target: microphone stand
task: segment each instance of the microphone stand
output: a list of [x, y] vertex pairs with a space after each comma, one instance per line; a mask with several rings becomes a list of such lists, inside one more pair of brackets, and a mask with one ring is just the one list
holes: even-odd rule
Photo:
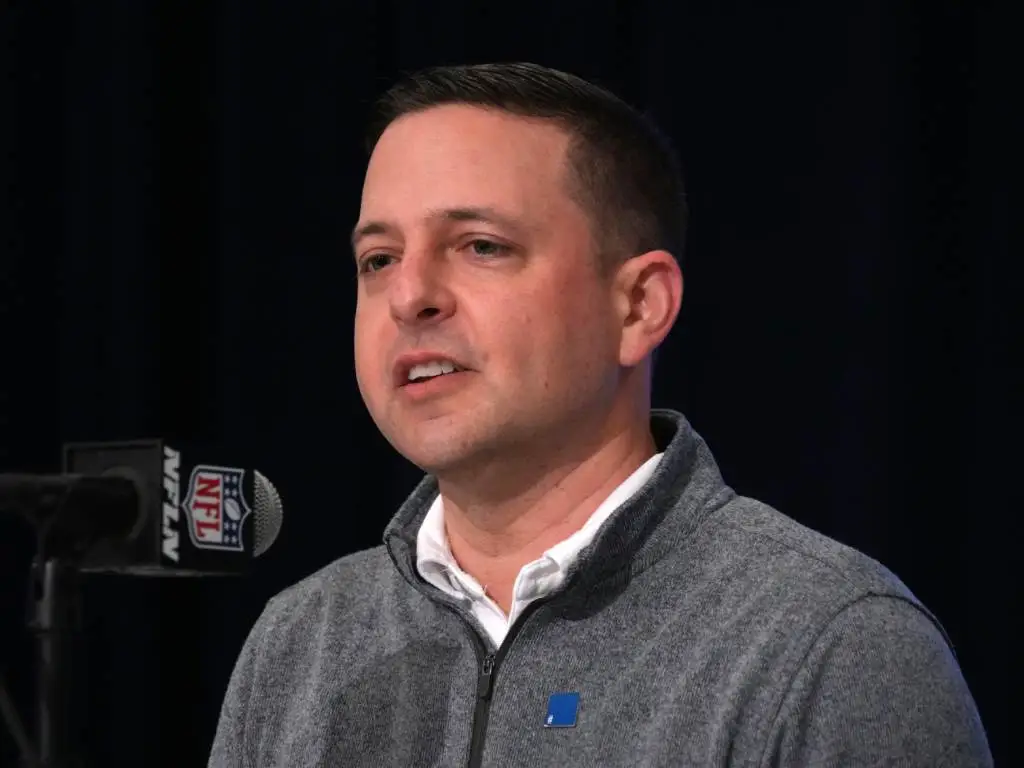
[[0, 716], [7, 724], [10, 732], [20, 753], [22, 766], [33, 766], [38, 765], [38, 758], [15, 708], [13, 702], [7, 692], [2, 675], [0, 675]]
[[[21, 768], [78, 768], [82, 756], [75, 754], [72, 708], [73, 680], [73, 641], [78, 616], [76, 599], [77, 571], [74, 562], [81, 543], [52, 534], [48, 525], [42, 525], [37, 531], [37, 550], [31, 566], [27, 627], [35, 642], [36, 745], [32, 744], [0, 679], [0, 713], [19, 748]], [[68, 496], [62, 495], [40, 502], [44, 506], [63, 507]]]
[[36, 639], [37, 754], [36, 761], [38, 768], [73, 768], [77, 760], [72, 748], [72, 690], [71, 642], [74, 631], [74, 569], [58, 558], [52, 557], [44, 560], [38, 559], [32, 565], [32, 591], [33, 613], [28, 627]]
[[74, 569], [60, 559], [52, 557], [45, 560], [35, 559], [31, 570], [29, 630], [35, 639], [36, 746], [31, 743], [12, 701], [0, 678], [0, 712], [21, 754], [21, 768], [76, 768], [78, 761], [73, 749], [71, 708], [73, 687], [71, 656], [72, 639], [75, 626], [74, 599]]

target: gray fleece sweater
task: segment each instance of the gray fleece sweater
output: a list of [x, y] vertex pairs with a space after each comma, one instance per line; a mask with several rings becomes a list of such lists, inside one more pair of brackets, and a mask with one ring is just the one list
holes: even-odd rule
[[209, 766], [502, 766], [982, 766], [992, 764], [983, 727], [949, 644], [937, 621], [893, 574], [866, 556], [824, 537], [726, 486], [706, 445], [681, 414], [664, 410], [652, 412], [652, 428], [663, 457], [652, 479], [611, 517], [572, 567], [561, 591], [528, 607], [499, 649], [492, 648], [467, 606], [426, 583], [415, 570], [416, 532], [438, 488], [430, 476], [418, 486], [387, 527], [382, 546], [342, 558], [270, 600], [241, 651], [226, 694]]

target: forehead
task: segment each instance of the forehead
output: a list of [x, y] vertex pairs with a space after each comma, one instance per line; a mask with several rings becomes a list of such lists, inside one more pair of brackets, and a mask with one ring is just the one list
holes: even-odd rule
[[539, 220], [566, 213], [570, 203], [565, 182], [565, 159], [570, 137], [551, 121], [531, 119], [466, 105], [447, 105], [400, 117], [385, 130], [372, 154], [364, 183], [360, 218], [412, 219], [426, 211], [467, 207], [490, 207], [518, 217]]

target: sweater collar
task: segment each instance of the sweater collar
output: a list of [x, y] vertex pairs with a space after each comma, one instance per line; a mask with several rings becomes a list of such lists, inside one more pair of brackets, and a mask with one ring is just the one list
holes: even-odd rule
[[[604, 524], [589, 545], [580, 552], [567, 573], [567, 588], [584, 588], [617, 574], [629, 577], [659, 559], [689, 535], [709, 514], [736, 495], [724, 482], [709, 448], [682, 414], [672, 410], [654, 409], [651, 413], [651, 427], [657, 450], [664, 453], [653, 476]], [[416, 487], [391, 520], [384, 533], [384, 541], [396, 567], [409, 582], [418, 586], [422, 581], [415, 568], [417, 532], [439, 491], [436, 478], [428, 474]]]

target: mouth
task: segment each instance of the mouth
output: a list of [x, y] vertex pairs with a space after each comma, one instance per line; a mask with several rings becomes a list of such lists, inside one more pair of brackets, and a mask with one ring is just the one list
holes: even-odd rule
[[425, 370], [418, 366], [410, 371], [406, 382], [398, 387], [397, 392], [402, 400], [408, 404], [423, 404], [456, 395], [464, 389], [464, 385], [468, 383], [471, 372], [461, 367], [452, 365], [444, 367], [439, 373], [433, 368]]
[[429, 363], [416, 365], [411, 367], [407, 375], [407, 381], [401, 386], [407, 386], [425, 383], [432, 380], [451, 375], [464, 372], [466, 369], [459, 366], [449, 361], [439, 361]]
[[394, 369], [394, 383], [397, 388], [416, 387], [431, 382], [453, 377], [458, 378], [458, 374], [468, 372], [468, 368], [453, 360], [439, 355], [419, 354], [400, 359]]

